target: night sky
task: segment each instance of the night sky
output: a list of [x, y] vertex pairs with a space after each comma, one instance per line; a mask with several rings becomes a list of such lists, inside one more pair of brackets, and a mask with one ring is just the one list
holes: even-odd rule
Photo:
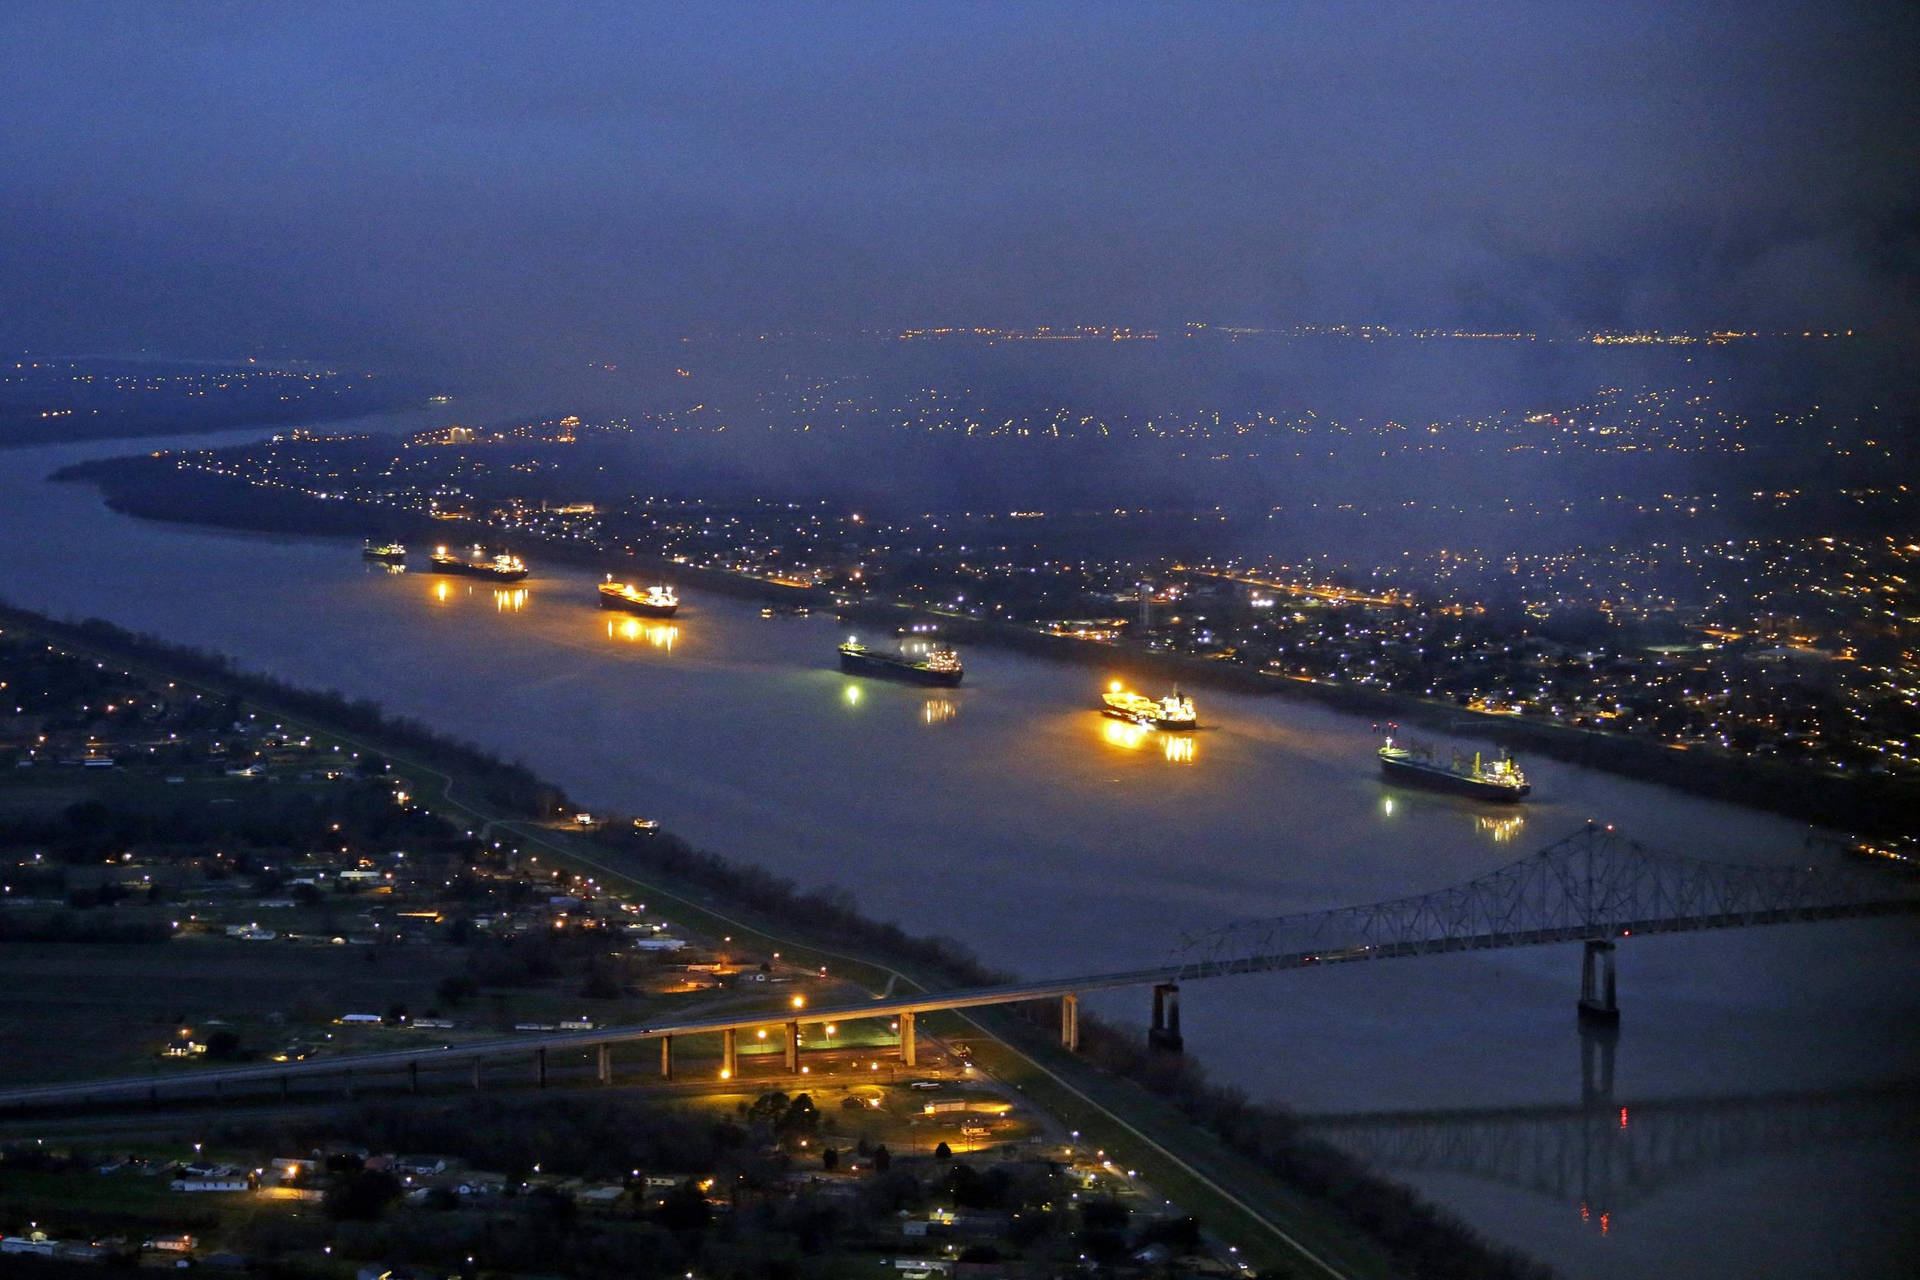
[[1600, 326], [1911, 327], [1920, 311], [1920, 8], [1907, 4], [879, 5], [96, 4], [18, 0], [1, 8], [0, 344], [43, 353], [157, 348], [177, 355], [262, 349], [458, 370], [553, 366], [618, 354], [633, 342], [699, 328], [1068, 323], [1389, 323], [1551, 330]]

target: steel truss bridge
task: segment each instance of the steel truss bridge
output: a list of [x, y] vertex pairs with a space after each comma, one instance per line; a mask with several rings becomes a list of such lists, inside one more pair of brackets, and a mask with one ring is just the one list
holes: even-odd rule
[[1238, 922], [1182, 937], [1171, 959], [1182, 980], [1343, 961], [1392, 958], [1680, 932], [1906, 913], [1920, 910], [1920, 888], [1873, 869], [1806, 865], [1747, 865], [1695, 859], [1651, 849], [1608, 828], [1592, 824], [1530, 856], [1469, 881], [1433, 892], [1360, 906]]
[[782, 1067], [798, 1074], [803, 1025], [886, 1017], [899, 1021], [899, 1056], [909, 1066], [916, 1064], [915, 1015], [1058, 998], [1062, 1044], [1078, 1047], [1078, 997], [1087, 991], [1144, 986], [1154, 988], [1151, 1042], [1168, 1049], [1180, 1048], [1178, 984], [1212, 978], [1342, 963], [1571, 942], [1587, 944], [1581, 1009], [1604, 1020], [1615, 1016], [1611, 953], [1616, 940], [1642, 935], [1920, 912], [1920, 887], [1876, 869], [1835, 866], [1762, 866], [1705, 861], [1651, 850], [1605, 827], [1591, 825], [1537, 853], [1462, 884], [1423, 894], [1360, 906], [1246, 921], [1184, 936], [1162, 964], [1150, 968], [875, 999], [807, 1009], [803, 1017], [782, 1009], [653, 1025], [530, 1034], [511, 1038], [289, 1062], [0, 1089], [0, 1108], [82, 1105], [278, 1088], [284, 1095], [296, 1080], [368, 1081], [402, 1071], [416, 1088], [423, 1073], [468, 1066], [478, 1087], [483, 1061], [533, 1056], [533, 1082], [546, 1083], [548, 1054], [597, 1055], [597, 1078], [613, 1079], [612, 1046], [657, 1041], [661, 1076], [672, 1077], [675, 1038], [718, 1034], [722, 1079], [738, 1072], [738, 1033], [784, 1029]]

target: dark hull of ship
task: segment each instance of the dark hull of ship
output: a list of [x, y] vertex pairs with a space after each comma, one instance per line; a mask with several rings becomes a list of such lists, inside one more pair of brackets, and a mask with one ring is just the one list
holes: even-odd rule
[[599, 597], [600, 608], [622, 611], [642, 616], [658, 618], [672, 618], [677, 610], [677, 603], [670, 605], [659, 605], [634, 600], [608, 592], [600, 592]]
[[1193, 721], [1168, 719], [1150, 715], [1136, 715], [1109, 707], [1101, 707], [1101, 714], [1124, 722], [1171, 732], [1187, 732], [1197, 729], [1197, 723]]
[[852, 654], [841, 652], [840, 657], [841, 669], [850, 674], [882, 677], [941, 687], [952, 687], [960, 685], [963, 673], [935, 671], [906, 659], [878, 653]]
[[1443, 766], [1396, 760], [1383, 757], [1381, 761], [1383, 772], [1390, 778], [1482, 799], [1508, 803], [1517, 802], [1530, 793], [1530, 785], [1508, 786], [1477, 781], [1453, 772]]
[[527, 569], [503, 570], [491, 565], [459, 560], [444, 560], [432, 557], [430, 564], [432, 572], [478, 577], [498, 582], [517, 582], [527, 577], [529, 573]]

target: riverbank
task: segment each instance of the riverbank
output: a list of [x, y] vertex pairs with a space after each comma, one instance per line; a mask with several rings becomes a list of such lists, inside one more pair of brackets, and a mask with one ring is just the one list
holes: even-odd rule
[[[1287, 1274], [1319, 1274], [1283, 1241], [1298, 1239], [1313, 1256], [1335, 1260], [1335, 1275], [1541, 1275], [1538, 1266], [1487, 1246], [1469, 1229], [1400, 1188], [1365, 1174], [1356, 1160], [1302, 1134], [1286, 1111], [1249, 1105], [1238, 1093], [1209, 1086], [1191, 1058], [1149, 1054], [1125, 1034], [1083, 1019], [1081, 1057], [1062, 1054], [1043, 1026], [997, 1017], [975, 1021], [1000, 1039], [1006, 1072], [1038, 1101], [1067, 1109], [1078, 1127], [1235, 1238], [1248, 1256], [1296, 1268]], [[57, 622], [12, 608], [0, 608], [0, 622], [124, 663], [141, 665], [386, 757], [412, 777], [429, 808], [461, 813], [482, 833], [504, 827], [547, 855], [600, 875], [617, 875], [695, 929], [736, 934], [750, 930], [759, 942], [879, 988], [896, 981], [924, 989], [975, 984], [993, 977], [950, 944], [913, 938], [894, 926], [866, 920], [830, 894], [802, 894], [784, 880], [694, 849], [671, 835], [594, 839], [558, 833], [546, 821], [566, 797], [527, 770], [435, 736], [423, 726], [391, 722], [372, 704], [304, 690], [237, 670], [216, 656], [186, 651], [97, 622]]]

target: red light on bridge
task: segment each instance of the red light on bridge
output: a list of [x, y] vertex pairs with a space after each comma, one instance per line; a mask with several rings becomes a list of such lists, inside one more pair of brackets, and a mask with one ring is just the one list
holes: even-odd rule
[[1629, 1121], [1629, 1111], [1627, 1107], [1622, 1107], [1619, 1112], [1619, 1129], [1624, 1130], [1628, 1127]]

